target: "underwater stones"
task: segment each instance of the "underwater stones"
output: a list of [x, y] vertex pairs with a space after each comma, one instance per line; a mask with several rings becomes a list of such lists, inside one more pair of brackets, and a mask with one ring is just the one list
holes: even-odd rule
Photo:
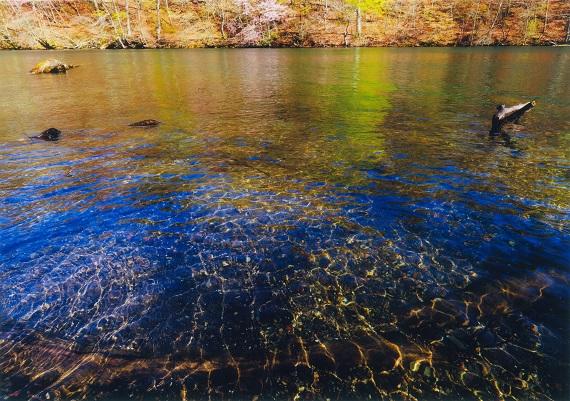
[[336, 371], [340, 376], [348, 376], [351, 370], [363, 363], [363, 356], [360, 350], [356, 344], [350, 341], [344, 340], [339, 340], [330, 344], [329, 349], [334, 358]]
[[49, 59], [40, 62], [33, 67], [30, 71], [32, 74], [53, 73], [51, 74], [62, 73], [66, 73], [69, 69], [77, 67], [76, 65], [66, 64], [58, 60], [54, 59]]
[[490, 348], [481, 350], [481, 354], [483, 357], [494, 365], [499, 367], [507, 371], [512, 372], [517, 372], [518, 370], [517, 366], [518, 362], [513, 356], [503, 349], [499, 348]]
[[209, 387], [210, 373], [207, 371], [198, 371], [184, 378], [184, 388], [195, 393], [200, 394], [208, 393]]
[[252, 394], [257, 394], [262, 392], [264, 388], [264, 380], [266, 375], [266, 371], [261, 367], [254, 367], [246, 368], [240, 367], [240, 372], [239, 387], [248, 389], [248, 392]]
[[295, 375], [299, 381], [306, 383], [310, 383], [313, 380], [314, 376], [314, 369], [312, 368], [308, 365], [304, 363], [297, 363], [295, 366]]
[[465, 343], [464, 343], [459, 339], [453, 335], [449, 335], [445, 340], [451, 345], [455, 347], [458, 350], [462, 351], [466, 351], [467, 349], [467, 347]]
[[327, 350], [324, 345], [321, 347], [315, 348], [309, 355], [309, 360], [310, 364], [320, 371], [329, 372], [334, 372], [335, 368], [335, 362], [331, 354]]
[[276, 327], [284, 327], [288, 326], [291, 322], [293, 318], [291, 312], [284, 307], [286, 306], [275, 303], [268, 303], [261, 306], [258, 311], [257, 318], [260, 324], [273, 325]]
[[498, 339], [497, 337], [491, 330], [487, 329], [483, 329], [478, 333], [477, 338], [477, 342], [480, 346], [485, 347], [492, 347], [496, 346]]
[[[374, 381], [377, 387], [381, 389], [385, 392], [391, 393], [392, 392], [397, 392], [400, 387], [402, 387], [402, 377], [400, 373], [394, 370], [388, 371], [375, 371], [373, 375]], [[397, 398], [395, 399], [404, 400], [401, 398]]]
[[462, 372], [459, 377], [462, 382], [466, 386], [470, 388], [481, 388], [485, 386], [485, 383], [480, 376], [474, 373], [467, 371], [466, 372]]
[[335, 277], [327, 272], [327, 271], [323, 269], [319, 269], [313, 274], [313, 279], [317, 282], [325, 286], [329, 285], [333, 285], [335, 282]]
[[139, 121], [129, 124], [129, 126], [134, 127], [153, 127], [157, 126], [162, 123], [161, 122], [157, 120], [151, 119], [147, 119]]
[[347, 273], [340, 275], [339, 279], [338, 280], [342, 287], [346, 290], [352, 290], [356, 289], [359, 283], [359, 281], [357, 277], [351, 274]]
[[[49, 334], [63, 338], [61, 349], [77, 351], [59, 359], [26, 349], [40, 349], [32, 343], [3, 365], [25, 373], [26, 377], [11, 388], [23, 388], [38, 375], [55, 366], [58, 372], [71, 372], [62, 380], [43, 384], [37, 391], [49, 386], [52, 395], [72, 389], [83, 399], [100, 391], [102, 400], [120, 390], [122, 398], [185, 399], [223, 398], [228, 399], [397, 399], [405, 391], [417, 399], [443, 398], [440, 391], [470, 399], [466, 386], [478, 385], [483, 399], [495, 399], [492, 385], [499, 368], [483, 378], [477, 369], [477, 362], [486, 363], [475, 348], [493, 344], [474, 328], [485, 324], [495, 334], [497, 324], [520, 327], [531, 323], [518, 318], [512, 322], [491, 313], [505, 298], [451, 291], [438, 300], [450, 274], [434, 280], [432, 274], [418, 275], [422, 266], [409, 268], [379, 246], [362, 252], [358, 246], [344, 248], [344, 236], [321, 251], [320, 242], [301, 239], [285, 243], [270, 236], [266, 228], [247, 226], [249, 241], [228, 244], [242, 234], [226, 234], [227, 224], [211, 226], [207, 222], [196, 225], [205, 240], [197, 243], [189, 233], [167, 251], [164, 239], [147, 241], [145, 251], [129, 247], [111, 259], [99, 255], [117, 244], [96, 248], [59, 256], [67, 263], [59, 274], [48, 268], [49, 288], [41, 280], [32, 294], [42, 303], [47, 289], [51, 307], [27, 320]], [[464, 315], [477, 315], [478, 305], [489, 310], [491, 321], [465, 321]], [[536, 366], [530, 352], [505, 350], [527, 366]], [[247, 225], [253, 214], [233, 213], [228, 218]], [[54, 262], [28, 262], [36, 277], [36, 270]], [[24, 313], [38, 308], [35, 301], [27, 309], [22, 301], [18, 307]], [[18, 363], [29, 355], [34, 358], [29, 368]], [[87, 352], [94, 362], [87, 371], [84, 359]], [[212, 203], [211, 196], [200, 199], [200, 206]], [[516, 346], [521, 345], [521, 337], [510, 337]], [[333, 263], [342, 258], [344, 263], [327, 264], [328, 254]], [[464, 360], [469, 374], [458, 368]], [[202, 216], [217, 215], [200, 208]], [[195, 253], [202, 255], [201, 263], [195, 263]], [[14, 291], [16, 299], [30, 296]], [[466, 333], [456, 332], [464, 321]], [[78, 272], [67, 280], [69, 268]], [[27, 282], [16, 275], [13, 283]], [[237, 258], [244, 255], [250, 259], [245, 263]], [[12, 344], [7, 343], [1, 349], [10, 351]], [[440, 340], [450, 334], [455, 340]], [[289, 215], [278, 223], [289, 223]], [[263, 248], [255, 239], [265, 241]], [[121, 297], [123, 287], [129, 294]], [[497, 361], [507, 358], [499, 353]], [[505, 374], [504, 382], [513, 383]], [[68, 303], [78, 306], [69, 310]], [[272, 260], [279, 260], [279, 269]]]
[[367, 364], [372, 368], [377, 371], [388, 371], [392, 369], [396, 366], [398, 362], [399, 354], [395, 350], [385, 346], [386, 347], [378, 347], [367, 351], [366, 356]]
[[214, 387], [221, 387], [234, 385], [238, 383], [239, 377], [239, 372], [235, 367], [227, 366], [225, 367], [221, 367], [210, 372], [210, 385]]
[[325, 269], [331, 264], [331, 260], [328, 258], [323, 256], [319, 258], [318, 263], [321, 268]]
[[296, 385], [294, 381], [291, 381], [291, 379], [295, 374], [295, 369], [296, 361], [292, 359], [287, 355], [280, 354], [276, 357], [280, 360], [272, 369], [273, 379], [279, 383], [279, 387], [281, 387], [281, 391], [278, 388], [276, 392], [278, 393], [282, 391], [285, 391], [285, 393], [290, 393], [296, 391]]
[[34, 379], [34, 386], [39, 389], [47, 388], [54, 383], [55, 383], [60, 376], [60, 372], [52, 370], [48, 370], [37, 375]]

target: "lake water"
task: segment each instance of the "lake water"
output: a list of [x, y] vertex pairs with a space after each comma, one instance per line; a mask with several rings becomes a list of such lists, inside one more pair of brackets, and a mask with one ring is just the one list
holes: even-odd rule
[[[1, 52], [0, 62], [0, 393], [12, 399], [274, 399], [521, 400], [565, 399], [569, 395], [570, 139], [570, 50], [562, 48], [477, 49], [300, 49]], [[508, 135], [489, 137], [488, 132], [496, 103], [515, 104], [534, 99], [539, 103]], [[33, 76], [26, 71], [46, 56], [81, 65], [65, 75]], [[52, 126], [64, 131], [59, 142], [45, 142], [26, 138]], [[148, 117], [164, 122], [157, 128], [131, 128], [128, 124]]]

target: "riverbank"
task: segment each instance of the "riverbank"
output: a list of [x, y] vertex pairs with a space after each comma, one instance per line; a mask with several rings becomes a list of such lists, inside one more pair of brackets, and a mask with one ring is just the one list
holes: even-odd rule
[[466, 0], [419, 0], [404, 2], [395, 0], [375, 1], [332, 0], [280, 2], [276, 0], [160, 0], [156, 1], [142, 0], [51, 0], [43, 2], [5, 2], [0, 5], [0, 49], [151, 48], [240, 47], [336, 47], [365, 46], [369, 47], [547, 45], [567, 43], [570, 38], [570, 3], [560, 0], [503, 2]]

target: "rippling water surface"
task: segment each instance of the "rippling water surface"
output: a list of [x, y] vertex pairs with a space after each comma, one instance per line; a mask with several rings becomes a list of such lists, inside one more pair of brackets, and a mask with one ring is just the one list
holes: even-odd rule
[[[565, 49], [510, 49], [192, 50], [36, 52], [0, 52], [0, 393], [11, 399], [244, 399], [527, 400], [564, 399], [569, 395], [570, 139], [570, 52]], [[537, 98], [538, 104], [508, 136], [489, 137], [488, 130], [495, 103], [513, 104]], [[81, 66], [65, 75], [32, 76], [26, 70], [48, 55]], [[59, 142], [32, 141], [26, 138], [52, 125], [64, 131]], [[157, 128], [130, 128], [127, 124], [149, 117], [164, 122]]]

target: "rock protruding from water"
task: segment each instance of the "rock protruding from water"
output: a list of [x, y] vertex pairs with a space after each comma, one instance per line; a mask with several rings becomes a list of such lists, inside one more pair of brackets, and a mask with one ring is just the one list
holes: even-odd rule
[[61, 131], [55, 128], [49, 128], [45, 130], [39, 135], [34, 137], [35, 138], [47, 141], [58, 141], [61, 135]]
[[30, 72], [34, 74], [51, 73], [64, 73], [68, 70], [76, 67], [75, 65], [67, 64], [55, 59], [49, 59], [38, 63], [34, 66]]
[[139, 121], [129, 124], [129, 126], [134, 127], [153, 127], [157, 126], [162, 123], [161, 122], [153, 119], [147, 119]]
[[536, 101], [533, 101], [516, 105], [515, 106], [507, 107], [505, 105], [501, 105], [497, 106], [497, 112], [493, 115], [492, 122], [492, 126], [489, 134], [498, 134], [502, 132], [503, 125], [507, 123], [518, 123], [519, 119], [528, 111], [536, 105]]

